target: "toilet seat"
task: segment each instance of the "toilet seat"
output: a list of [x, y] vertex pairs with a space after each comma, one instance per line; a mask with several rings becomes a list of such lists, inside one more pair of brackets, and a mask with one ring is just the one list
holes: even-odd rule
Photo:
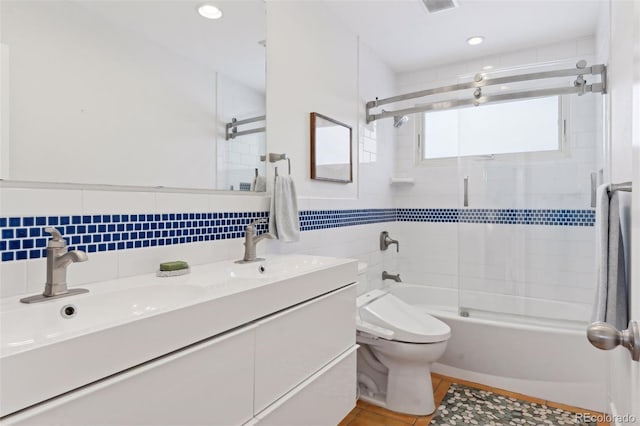
[[419, 310], [387, 292], [379, 290], [374, 290], [358, 297], [357, 302], [358, 314], [356, 320], [357, 329], [380, 338], [410, 343], [436, 343], [448, 340], [451, 334], [449, 326], [434, 317]]

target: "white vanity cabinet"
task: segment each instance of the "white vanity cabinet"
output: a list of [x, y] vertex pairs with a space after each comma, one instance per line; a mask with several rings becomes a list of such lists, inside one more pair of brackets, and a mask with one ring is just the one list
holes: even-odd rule
[[248, 326], [137, 367], [36, 406], [7, 418], [7, 425], [63, 425], [84, 426], [113, 425], [232, 425], [245, 423], [253, 417], [253, 405], [250, 396], [253, 392], [253, 374], [255, 326]]
[[115, 425], [229, 425], [258, 424], [263, 425], [336, 424], [355, 406], [356, 390], [355, 337], [355, 284], [350, 284], [228, 331], [54, 398], [6, 417], [0, 421], [0, 425]]
[[354, 307], [355, 289], [351, 286], [330, 293], [271, 316], [258, 322], [256, 333], [255, 384], [255, 397], [254, 410], [258, 413], [274, 402], [355, 344], [355, 326]]

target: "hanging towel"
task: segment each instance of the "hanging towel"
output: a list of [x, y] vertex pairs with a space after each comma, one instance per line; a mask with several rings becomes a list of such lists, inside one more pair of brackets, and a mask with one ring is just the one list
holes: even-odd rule
[[265, 192], [266, 190], [266, 179], [265, 177], [261, 175], [257, 175], [253, 180], [251, 187], [251, 191], [256, 192]]
[[614, 191], [609, 197], [608, 185], [602, 185], [597, 189], [596, 202], [596, 215], [598, 278], [596, 290], [596, 298], [591, 321], [600, 321], [609, 323], [621, 330], [627, 327], [629, 318], [628, 299], [628, 279], [629, 245], [630, 241], [629, 234], [630, 200], [630, 194], [622, 194], [618, 191]]
[[269, 218], [269, 232], [276, 238], [286, 242], [299, 241], [300, 229], [298, 214], [297, 200], [294, 182], [291, 176], [280, 176], [276, 175], [274, 183], [273, 195], [271, 201], [271, 206]]

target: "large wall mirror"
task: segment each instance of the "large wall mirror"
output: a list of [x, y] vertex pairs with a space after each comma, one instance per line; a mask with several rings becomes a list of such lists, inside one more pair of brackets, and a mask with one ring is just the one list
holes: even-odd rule
[[[206, 19], [197, 12], [201, 1], [176, 0], [119, 1], [114, 0], [1, 0], [0, 4], [1, 92], [3, 99], [0, 115], [3, 179], [26, 181], [251, 191], [256, 174], [264, 176], [266, 164], [260, 159], [266, 153], [265, 126], [265, 6], [262, 0], [214, 1], [222, 13], [221, 19]], [[235, 134], [229, 137], [227, 123], [242, 123], [235, 127]]]

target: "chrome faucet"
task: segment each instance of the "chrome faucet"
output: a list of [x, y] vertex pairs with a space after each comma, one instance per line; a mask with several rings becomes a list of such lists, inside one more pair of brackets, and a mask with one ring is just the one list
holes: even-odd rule
[[65, 241], [58, 230], [52, 227], [46, 227], [45, 231], [53, 236], [49, 241], [46, 249], [47, 257], [46, 261], [47, 263], [46, 282], [44, 291], [41, 295], [37, 295], [24, 298], [20, 300], [23, 303], [35, 303], [57, 298], [69, 296], [88, 292], [89, 290], [80, 288], [68, 289], [66, 280], [67, 268], [71, 263], [88, 261], [87, 253], [77, 250], [69, 251]]
[[245, 250], [243, 259], [235, 262], [236, 263], [247, 263], [264, 260], [264, 258], [256, 258], [256, 244], [264, 239], [274, 239], [273, 235], [267, 232], [262, 234], [258, 236], [256, 234], [256, 228], [258, 224], [265, 223], [268, 221], [264, 219], [259, 219], [251, 223], [246, 227], [245, 232], [245, 243], [244, 241]]
[[389, 274], [386, 270], [382, 272], [382, 280], [390, 279], [394, 281], [399, 283], [402, 282], [401, 277], [400, 279], [400, 274]]
[[383, 251], [387, 250], [387, 249], [390, 245], [395, 244], [396, 246], [397, 252], [399, 252], [399, 242], [389, 237], [389, 235], [388, 231], [382, 231], [380, 235], [380, 250]]

